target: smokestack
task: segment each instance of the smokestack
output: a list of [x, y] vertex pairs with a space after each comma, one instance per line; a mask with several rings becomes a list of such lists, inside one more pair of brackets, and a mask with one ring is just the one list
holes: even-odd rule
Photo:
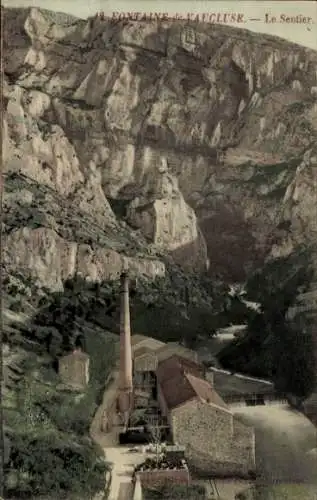
[[126, 421], [132, 406], [132, 393], [133, 389], [132, 374], [132, 356], [131, 341], [130, 320], [129, 297], [129, 284], [128, 275], [125, 270], [121, 275], [120, 279], [121, 283], [120, 298], [120, 368], [119, 391], [119, 410], [123, 415]]

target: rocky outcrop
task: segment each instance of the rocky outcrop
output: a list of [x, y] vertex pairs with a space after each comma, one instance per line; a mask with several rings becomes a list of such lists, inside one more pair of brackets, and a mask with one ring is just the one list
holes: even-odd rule
[[[316, 143], [317, 127], [317, 53], [277, 38], [222, 26], [181, 22], [119, 21], [97, 18], [81, 20], [35, 8], [27, 9], [5, 9], [4, 55], [6, 111], [4, 129], [7, 135], [5, 168], [7, 173], [24, 176], [41, 186], [46, 186], [96, 223], [102, 232], [115, 231], [119, 242], [123, 231], [136, 236], [143, 249], [150, 249], [151, 257], [121, 247], [119, 253], [133, 259], [136, 269], [152, 273], [163, 269], [162, 264], [154, 264], [151, 259], [162, 254], [171, 254], [176, 261], [200, 269], [209, 268], [211, 273], [220, 274], [231, 281], [242, 281], [250, 269], [261, 264], [266, 257], [291, 251], [298, 243], [309, 242], [316, 245], [317, 195]], [[17, 258], [17, 266], [36, 267], [35, 276], [47, 279], [46, 266], [55, 265], [54, 287], [70, 269], [80, 271], [93, 279], [97, 276], [108, 276], [110, 267], [116, 270], [123, 258], [105, 244], [89, 251], [75, 240], [43, 228], [31, 229], [27, 225], [16, 234], [7, 235], [7, 262]], [[38, 257], [12, 257], [28, 250], [36, 254], [51, 245], [51, 249], [60, 248], [65, 257]]]
[[32, 229], [28, 227], [11, 232], [4, 240], [5, 250], [3, 257], [3, 263], [7, 266], [7, 270], [30, 269], [39, 286], [46, 286], [53, 290], [59, 290], [63, 288], [63, 281], [80, 273], [86, 280], [99, 282], [117, 278], [125, 267], [128, 267], [132, 276], [144, 275], [150, 278], [164, 275], [165, 269], [163, 262], [155, 260], [139, 259], [128, 257], [109, 249], [99, 248], [93, 249], [90, 245], [77, 243], [63, 239], [53, 229], [43, 228]]
[[56, 190], [20, 174], [11, 174], [6, 177], [6, 189], [3, 199], [4, 224], [3, 247], [3, 263], [8, 273], [21, 272], [32, 275], [39, 287], [45, 287], [53, 290], [62, 290], [64, 280], [79, 274], [90, 281], [100, 281], [116, 278], [127, 265], [132, 275], [144, 275], [151, 278], [165, 274], [165, 266], [161, 260], [155, 258], [146, 247], [146, 243], [139, 232], [130, 230], [122, 223], [117, 223], [112, 215], [109, 219], [98, 220], [88, 204], [89, 210], [71, 197], [65, 198], [64, 194], [58, 195]]

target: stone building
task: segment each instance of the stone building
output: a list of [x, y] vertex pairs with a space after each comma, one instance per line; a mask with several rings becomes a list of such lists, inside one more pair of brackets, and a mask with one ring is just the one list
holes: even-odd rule
[[157, 369], [158, 361], [155, 352], [147, 347], [141, 347], [134, 352], [133, 361], [133, 371], [134, 383], [135, 387], [143, 390], [144, 391], [152, 391], [152, 389], [156, 384], [156, 378], [155, 374]]
[[82, 389], [88, 385], [89, 381], [89, 366], [90, 360], [88, 354], [83, 352], [81, 349], [77, 348], [70, 354], [63, 357], [59, 359], [59, 374], [63, 382], [64, 383], [71, 386], [75, 388]]
[[[156, 373], [158, 369], [159, 361], [161, 365], [160, 372], [161, 374], [166, 362], [168, 367], [174, 366], [176, 359], [178, 364], [180, 363], [196, 373], [200, 376], [203, 376], [204, 370], [202, 366], [192, 359], [197, 359], [196, 353], [176, 343], [169, 343], [159, 347], [155, 339], [143, 337], [140, 342], [135, 343], [133, 355], [133, 377], [135, 388], [151, 394], [155, 399], [157, 392]], [[167, 360], [175, 360], [170, 362]]]
[[270, 381], [257, 378], [238, 373], [233, 373], [229, 371], [213, 367], [209, 367], [206, 371], [206, 379], [213, 381], [213, 384], [219, 394], [227, 404], [231, 408], [242, 406], [250, 406], [282, 404], [287, 403], [287, 399], [275, 390], [274, 384]]
[[161, 385], [165, 383], [165, 381], [171, 380], [175, 376], [182, 370], [186, 371], [191, 374], [195, 376], [200, 378], [204, 378], [205, 374], [205, 370], [204, 366], [189, 359], [183, 358], [177, 354], [173, 354], [172, 356], [166, 359], [159, 363], [156, 373], [158, 379]]
[[156, 372], [158, 364], [158, 360], [155, 351], [152, 350], [146, 347], [140, 347], [134, 352], [133, 359], [133, 368], [135, 372]]
[[154, 351], [167, 345], [163, 342], [148, 336], [137, 334], [136, 334], [131, 337], [132, 352], [134, 353], [137, 350], [141, 348], [146, 348]]
[[[165, 344], [152, 338], [141, 335], [130, 336], [129, 298], [127, 277], [124, 273], [121, 278], [122, 286], [121, 290], [120, 373], [119, 395], [125, 396], [128, 392], [133, 398], [132, 406], [125, 403], [125, 399], [119, 399], [120, 413], [129, 413], [128, 418], [132, 416], [131, 408], [149, 409], [150, 402], [154, 400], [157, 408], [156, 412], [164, 428], [168, 427], [174, 443], [184, 446], [186, 457], [190, 465], [203, 473], [231, 476], [249, 477], [250, 472], [255, 470], [255, 449], [254, 430], [238, 421], [227, 405], [215, 390], [212, 381], [206, 380], [204, 367], [198, 362], [197, 353], [175, 342]], [[130, 419], [126, 418], [126, 427]], [[105, 428], [109, 428], [108, 421]]]
[[158, 399], [162, 414], [166, 417], [170, 425], [174, 443], [185, 446], [187, 459], [191, 466], [206, 474], [216, 474], [226, 476], [236, 475], [247, 478], [255, 468], [255, 447], [254, 430], [238, 421], [226, 404], [208, 381], [193, 374], [176, 360], [165, 363], [165, 369], [160, 365], [157, 372], [158, 390]]
[[159, 349], [155, 351], [159, 362], [169, 358], [174, 355], [177, 355], [183, 358], [191, 360], [198, 363], [199, 359], [198, 358], [198, 354], [194, 351], [176, 342], [169, 342]]

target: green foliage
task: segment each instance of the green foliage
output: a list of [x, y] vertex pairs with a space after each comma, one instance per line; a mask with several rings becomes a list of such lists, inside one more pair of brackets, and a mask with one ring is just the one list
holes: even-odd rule
[[309, 322], [304, 315], [295, 322], [289, 322], [286, 317], [286, 312], [294, 303], [299, 293], [303, 293], [309, 285], [311, 276], [310, 267], [307, 252], [299, 252], [287, 258], [282, 258], [268, 263], [263, 270], [258, 272], [249, 279], [247, 286], [248, 298], [261, 303], [261, 312], [255, 312], [248, 317], [248, 335], [236, 341], [221, 352], [218, 358], [224, 366], [259, 376], [265, 376], [273, 379], [277, 389], [303, 399], [309, 396], [314, 389], [315, 381], [315, 366], [314, 345], [312, 333]]
[[[136, 286], [131, 286], [130, 302], [132, 330], [136, 333], [149, 334], [164, 341], [183, 340], [188, 344], [193, 344], [197, 338], [202, 335], [208, 337], [214, 334], [217, 328], [227, 325], [229, 320], [225, 304], [225, 299], [228, 293], [227, 287], [221, 282], [214, 282], [205, 275], [184, 273], [180, 268], [168, 266], [168, 271], [164, 277], [157, 277], [153, 282], [142, 278], [137, 281]], [[54, 344], [54, 352], [63, 352], [72, 348], [78, 331], [77, 325], [81, 319], [98, 325], [102, 328], [115, 332], [119, 332], [119, 280], [104, 282], [100, 284], [88, 283], [77, 276], [76, 280], [68, 280], [66, 284], [65, 293], [55, 295], [50, 305], [43, 309], [36, 319], [37, 326], [55, 327], [61, 337], [58, 348], [57, 334], [53, 335], [50, 342]]]
[[164, 341], [177, 341], [182, 340], [191, 347], [199, 336], [210, 337], [215, 333], [216, 329], [227, 324], [228, 320], [225, 307], [225, 298], [228, 293], [227, 287], [222, 282], [214, 282], [205, 275], [185, 273], [179, 268], [175, 267], [169, 268], [165, 277], [160, 277], [152, 282], [138, 280], [136, 289], [131, 298], [131, 319], [134, 332], [148, 333]]
[[303, 327], [299, 329], [287, 324], [278, 328], [274, 344], [272, 341], [272, 363], [274, 367], [273, 376], [277, 389], [285, 393], [290, 393], [298, 398], [298, 400], [305, 399], [311, 395], [315, 387], [316, 381], [316, 370], [315, 345], [311, 331]]
[[250, 299], [261, 303], [263, 311], [279, 311], [283, 316], [289, 307], [295, 302], [298, 293], [303, 293], [309, 286], [312, 274], [310, 263], [309, 249], [300, 249], [287, 257], [282, 257], [268, 262], [263, 268], [252, 275], [248, 281], [247, 286], [247, 294]]
[[93, 444], [88, 436], [89, 427], [96, 407], [96, 394], [94, 386], [89, 387], [86, 393], [61, 392], [53, 385], [36, 381], [30, 377], [21, 382], [17, 393], [18, 397], [18, 411], [12, 412], [10, 423], [12, 429], [10, 462], [5, 475], [6, 498], [16, 497], [21, 498], [34, 498], [38, 495], [45, 494], [56, 498], [65, 495], [79, 493], [85, 498], [89, 498], [98, 491], [103, 489], [105, 485], [105, 473], [108, 469], [107, 464], [102, 460], [103, 452], [99, 447]]
[[84, 397], [76, 404], [73, 396], [68, 395], [68, 406], [64, 415], [64, 409], [61, 405], [67, 400], [67, 395], [58, 393], [55, 389], [44, 384], [42, 385], [30, 379], [23, 380], [18, 393], [18, 410], [10, 420], [12, 431], [10, 438], [11, 446], [10, 460], [5, 476], [5, 484], [6, 498], [16, 497], [21, 498], [34, 498], [38, 495], [49, 494], [54, 498], [58, 496], [63, 497], [67, 492], [78, 493], [87, 498], [103, 488], [105, 483], [105, 474], [108, 469], [107, 465], [101, 458], [103, 452], [86, 437], [79, 437], [87, 433], [90, 415], [84, 412], [85, 404], [90, 402]]
[[[93, 494], [105, 487], [105, 472], [108, 468], [101, 459], [103, 453], [100, 448], [92, 444], [88, 434], [91, 422], [104, 390], [105, 383], [111, 372], [116, 361], [115, 345], [112, 337], [105, 330], [87, 322], [85, 318], [85, 308], [87, 304], [85, 288], [73, 286], [62, 293], [46, 294], [42, 299], [42, 308], [25, 328], [18, 326], [23, 337], [37, 342], [37, 354], [29, 351], [19, 363], [19, 367], [25, 373], [14, 391], [17, 396], [17, 411], [10, 411], [8, 424], [14, 429], [10, 438], [12, 451], [5, 477], [6, 497], [33, 498], [39, 495], [48, 495], [53, 498], [62, 498], [67, 495], [79, 493], [82, 498], [91, 498]], [[90, 386], [82, 393], [62, 390], [59, 378], [54, 368], [58, 357], [73, 347], [78, 335], [81, 336], [84, 346], [90, 357]], [[82, 312], [78, 314], [78, 306], [82, 307]]]
[[6, 475], [6, 498], [34, 498], [39, 495], [49, 494], [54, 498], [62, 498], [67, 495], [67, 492], [78, 493], [84, 498], [91, 498], [93, 494], [104, 487], [105, 479], [105, 474], [108, 469], [107, 463], [102, 460], [94, 445], [84, 440], [76, 439], [76, 442], [71, 441], [68, 435], [52, 432], [48, 432], [40, 435], [36, 432], [16, 433], [12, 444], [10, 462], [10, 467]]

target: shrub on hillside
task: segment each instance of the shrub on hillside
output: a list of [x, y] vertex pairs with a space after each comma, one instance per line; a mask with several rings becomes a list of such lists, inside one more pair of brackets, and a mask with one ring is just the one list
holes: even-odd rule
[[[81, 326], [69, 325], [62, 330], [59, 322], [60, 318], [54, 316], [54, 309], [52, 307], [47, 325], [32, 324], [33, 336], [37, 336], [41, 347], [41, 357], [29, 352], [20, 364], [24, 374], [16, 389], [18, 410], [10, 415], [9, 423], [14, 431], [11, 437], [12, 444], [10, 462], [5, 473], [6, 498], [35, 498], [42, 494], [54, 499], [79, 494], [81, 498], [91, 498], [92, 494], [105, 487], [105, 464], [100, 457], [104, 454], [99, 447], [93, 445], [87, 436], [94, 414], [103, 392], [106, 380], [110, 374], [116, 360], [113, 340], [107, 332], [91, 329], [85, 336], [85, 324], [82, 329], [86, 349], [90, 356], [90, 384], [83, 393], [63, 390], [58, 375], [53, 369], [54, 361], [48, 340], [54, 338], [56, 352], [63, 353], [62, 343], [67, 341], [71, 346], [78, 336]], [[74, 331], [69, 327], [74, 326]]]
[[9, 467], [6, 476], [5, 484], [6, 498], [33, 498], [37, 496], [50, 494], [54, 498], [61, 498], [69, 492], [80, 494], [84, 498], [88, 498], [105, 487], [105, 475], [108, 469], [107, 463], [103, 461], [97, 448], [85, 440], [72, 442], [67, 435], [53, 432], [42, 435], [27, 433], [19, 433], [13, 438]]
[[59, 430], [70, 433], [74, 433], [80, 436], [83, 436], [89, 432], [90, 425], [97, 407], [96, 400], [96, 394], [91, 388], [76, 401], [74, 394], [59, 394], [52, 398], [48, 398], [40, 402], [39, 405], [44, 412]]

